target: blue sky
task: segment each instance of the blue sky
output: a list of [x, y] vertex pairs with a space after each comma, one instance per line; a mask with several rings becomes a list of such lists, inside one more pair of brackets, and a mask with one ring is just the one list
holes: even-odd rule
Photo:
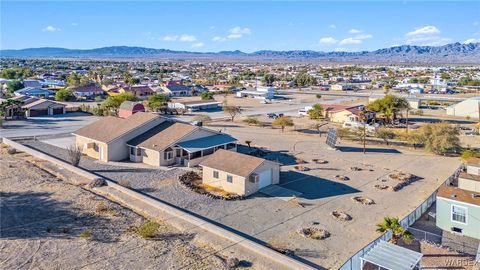
[[247, 52], [266, 49], [271, 50], [287, 50], [348, 51], [371, 50], [404, 44], [427, 45], [441, 45], [454, 42], [480, 42], [480, 1], [458, 2], [411, 1], [393, 2], [370, 1], [336, 2], [317, 1], [299, 2], [276, 1], [220, 2], [180, 1], [174, 2], [152, 1], [107, 1], [103, 2], [89, 1], [75, 2], [47, 1], [5, 1], [0, 2], [1, 28], [1, 49], [14, 49], [38, 47], [93, 48], [116, 45], [139, 46], [177, 50], [204, 51], [241, 50]]

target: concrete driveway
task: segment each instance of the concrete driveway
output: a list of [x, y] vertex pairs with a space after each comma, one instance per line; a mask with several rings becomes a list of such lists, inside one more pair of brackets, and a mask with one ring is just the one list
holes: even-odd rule
[[67, 136], [69, 137], [64, 137], [56, 138], [41, 140], [41, 142], [55, 146], [60, 148], [67, 149], [70, 147], [75, 146], [75, 137], [73, 136]]

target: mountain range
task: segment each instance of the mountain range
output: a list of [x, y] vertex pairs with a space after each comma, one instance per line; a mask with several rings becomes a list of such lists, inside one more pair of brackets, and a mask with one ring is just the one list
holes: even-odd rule
[[81, 58], [126, 59], [138, 58], [149, 59], [198, 59], [220, 61], [238, 60], [271, 61], [279, 61], [286, 60], [293, 61], [345, 62], [358, 63], [421, 63], [466, 64], [480, 64], [480, 43], [462, 44], [458, 42], [441, 46], [426, 46], [404, 45], [370, 51], [350, 52], [326, 52], [307, 50], [275, 51], [271, 50], [263, 50], [250, 53], [246, 53], [238, 50], [234, 51], [206, 52], [176, 51], [174, 50], [124, 46], [115, 46], [91, 49], [72, 49], [48, 47], [13, 50], [0, 50], [0, 57], [31, 58]]

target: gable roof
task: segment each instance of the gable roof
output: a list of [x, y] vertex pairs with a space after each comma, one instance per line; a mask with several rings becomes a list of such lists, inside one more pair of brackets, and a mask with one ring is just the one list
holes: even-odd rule
[[165, 87], [165, 88], [172, 92], [187, 91], [191, 91], [191, 88], [188, 87], [184, 85], [168, 85], [166, 86]]
[[178, 122], [166, 121], [127, 142], [128, 145], [149, 149], [157, 151], [161, 151], [195, 130], [200, 128], [199, 127], [188, 124]]
[[111, 116], [105, 117], [99, 120], [76, 131], [73, 134], [88, 138], [102, 142], [108, 143], [109, 142], [120, 137], [126, 133], [135, 129], [155, 119], [159, 119], [161, 117], [154, 114], [142, 112], [138, 112], [126, 118], [115, 117]]
[[22, 108], [26, 109], [30, 109], [36, 106], [41, 105], [45, 105], [48, 107], [53, 106], [51, 105], [61, 106], [65, 107], [66, 105], [59, 102], [52, 101], [50, 100], [43, 99], [40, 99], [36, 100], [32, 101], [34, 102], [30, 102], [25, 105], [22, 106]]
[[223, 149], [219, 149], [200, 163], [200, 166], [204, 166], [236, 175], [243, 177], [247, 177], [257, 168], [267, 160], [261, 158]]
[[142, 104], [142, 108], [144, 107], [142, 103], [140, 102], [129, 101], [126, 101], [122, 102], [119, 108], [120, 109], [132, 111], [136, 105], [140, 104], [141, 106]]

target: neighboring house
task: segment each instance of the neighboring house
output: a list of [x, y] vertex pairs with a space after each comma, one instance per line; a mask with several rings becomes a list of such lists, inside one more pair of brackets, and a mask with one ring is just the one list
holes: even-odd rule
[[23, 80], [23, 83], [24, 87], [41, 88], [42, 88], [42, 85], [40, 81], [38, 80]]
[[260, 99], [274, 99], [275, 93], [275, 89], [272, 87], [258, 87], [257, 90], [246, 90], [238, 91], [236, 94], [237, 97], [248, 97]]
[[208, 88], [203, 85], [197, 84], [192, 84], [193, 85], [190, 85], [191, 90], [192, 88], [192, 94], [194, 95], [198, 95], [204, 92], [208, 92], [209, 90]]
[[25, 112], [25, 116], [28, 117], [44, 116], [64, 114], [66, 113], [66, 105], [59, 102], [57, 102], [50, 100], [43, 99], [39, 99], [32, 102], [28, 102], [27, 104], [22, 105], [22, 108]]
[[14, 92], [14, 95], [17, 96], [21, 96], [23, 95], [36, 97], [43, 98], [48, 98], [54, 95], [54, 92], [50, 90], [41, 88], [31, 87], [25, 87]]
[[168, 104], [168, 108], [175, 109], [182, 109], [193, 112], [195, 111], [212, 110], [219, 110], [221, 107], [221, 102], [220, 102], [213, 100], [200, 100], [198, 101], [174, 102], [169, 102]]
[[131, 86], [125, 86], [120, 88], [118, 92], [121, 93], [132, 93], [137, 97], [142, 98], [147, 97], [153, 94], [154, 92], [154, 90], [148, 86], [146, 85], [135, 85]]
[[223, 189], [225, 191], [247, 196], [256, 192], [260, 189], [267, 186], [279, 183], [279, 175], [280, 168], [278, 163], [264, 159], [231, 151], [220, 149], [199, 164], [203, 168], [202, 173], [203, 184]]
[[440, 187], [437, 194], [436, 211], [436, 226], [445, 231], [470, 237], [480, 239], [480, 158], [472, 158], [467, 161], [467, 171], [460, 174], [456, 186], [449, 186], [445, 185]]
[[353, 86], [349, 84], [333, 84], [335, 85], [331, 85], [330, 89], [336, 91], [342, 91], [353, 90]]
[[447, 107], [446, 111], [447, 115], [453, 116], [464, 117], [475, 118], [479, 119], [480, 101], [480, 96], [476, 96], [465, 100]]
[[421, 100], [417, 98], [407, 97], [406, 99], [411, 109], [419, 109], [421, 105]]
[[[357, 105], [351, 106], [335, 104], [322, 104], [324, 111], [324, 116], [332, 122], [338, 123], [353, 122], [362, 122], [361, 117], [362, 108], [365, 106], [361, 105]], [[367, 111], [365, 115], [366, 118], [366, 122], [370, 122], [371, 120], [375, 118], [375, 112]]]
[[411, 88], [407, 91], [411, 94], [420, 94], [424, 93], [424, 89], [419, 87], [413, 87], [415, 88]]
[[[77, 146], [87, 155], [102, 161], [118, 161], [129, 159], [134, 162], [141, 162], [155, 166], [181, 165], [190, 167], [195, 166], [206, 156], [213, 153], [219, 149], [236, 149], [236, 139], [226, 134], [219, 133], [209, 129], [175, 121], [155, 114], [138, 112], [127, 118], [111, 117], [106, 117], [75, 132]], [[106, 130], [110, 132], [101, 132]]]
[[184, 85], [174, 84], [170, 84], [172, 85], [168, 85], [161, 87], [162, 91], [171, 96], [191, 96], [192, 94], [192, 88], [189, 87]]
[[66, 87], [66, 85], [65, 81], [61, 80], [45, 80], [40, 82], [43, 87], [60, 88]]
[[95, 96], [104, 95], [105, 91], [99, 87], [95, 86], [78, 86], [80, 87], [75, 87], [71, 88], [71, 89], [76, 96], [83, 97], [91, 97]]
[[125, 101], [120, 105], [118, 113], [119, 117], [124, 118], [126, 118], [138, 112], [145, 112], [145, 108], [143, 104], [141, 102]]

